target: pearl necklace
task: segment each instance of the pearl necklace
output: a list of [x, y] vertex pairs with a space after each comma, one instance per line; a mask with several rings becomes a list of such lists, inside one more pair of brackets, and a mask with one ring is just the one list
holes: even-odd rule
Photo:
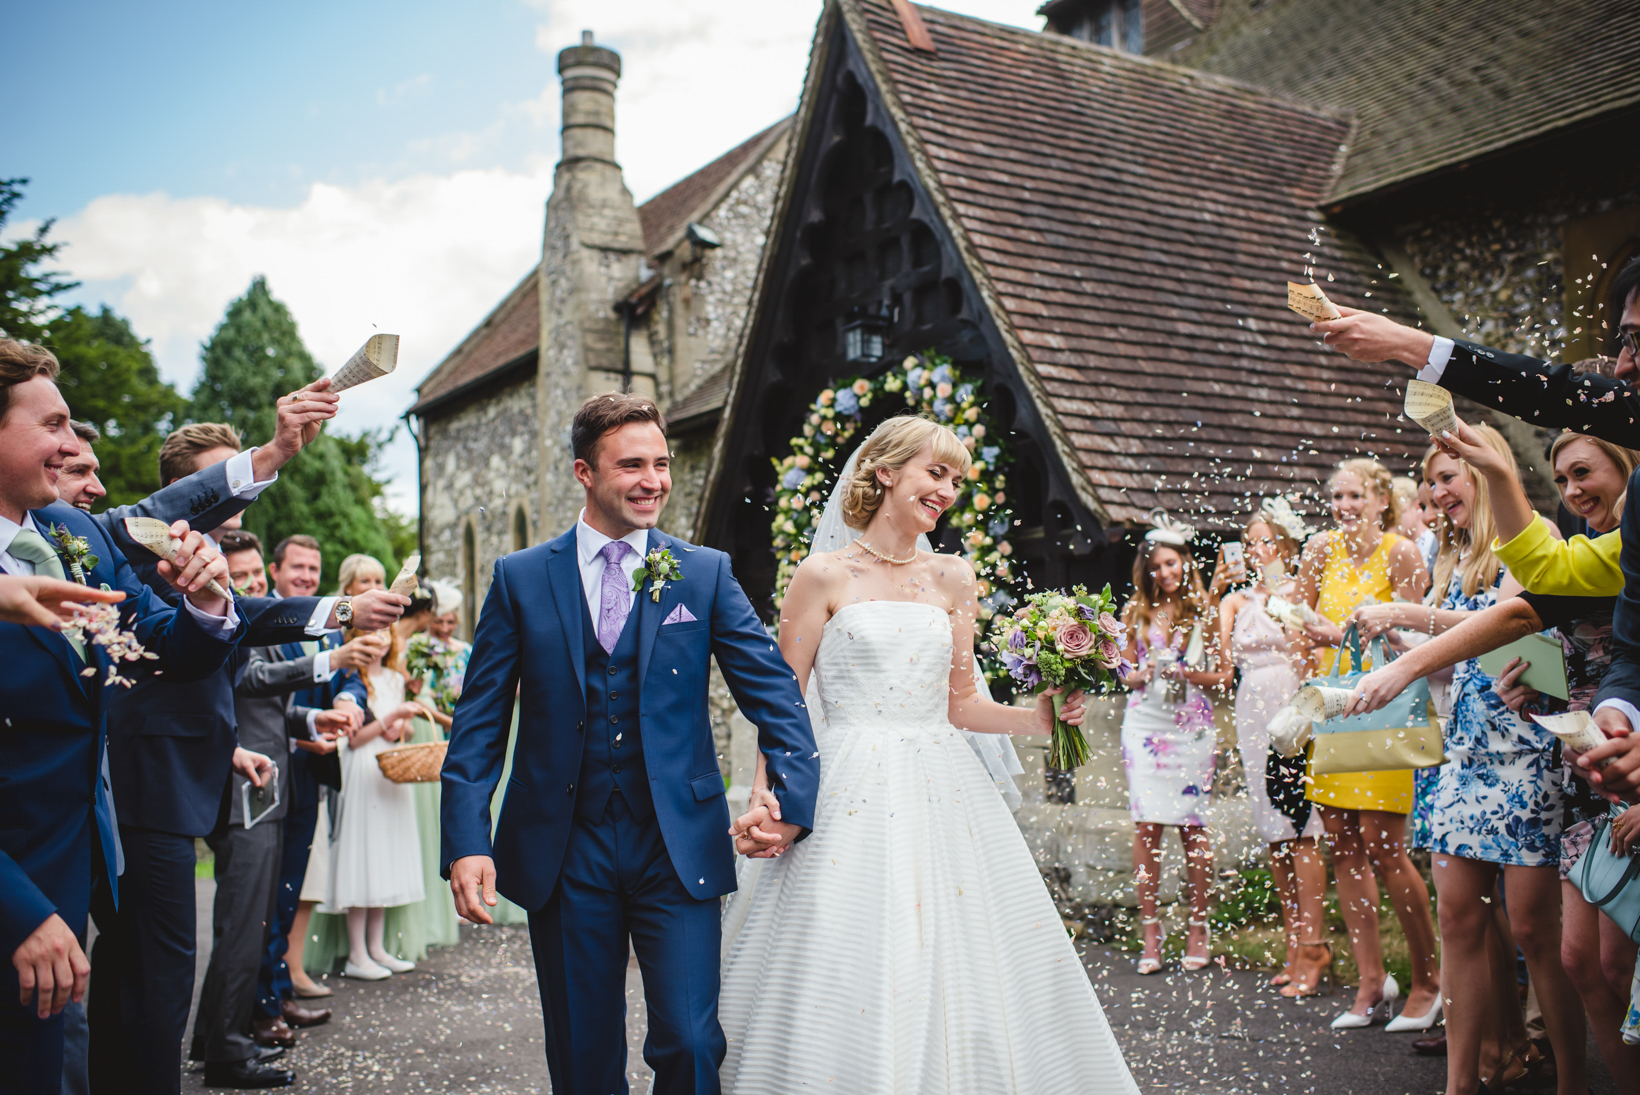
[[902, 559], [897, 559], [873, 548], [861, 538], [857, 537], [853, 542], [870, 554], [880, 560], [892, 565], [905, 565], [916, 560], [919, 551], [914, 547], [910, 557]]

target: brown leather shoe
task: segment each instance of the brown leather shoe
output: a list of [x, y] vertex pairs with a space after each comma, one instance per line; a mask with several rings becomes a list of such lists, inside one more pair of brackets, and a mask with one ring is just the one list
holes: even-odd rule
[[257, 1045], [264, 1046], [295, 1047], [297, 1034], [281, 1017], [258, 1017], [251, 1022], [253, 1039]]
[[282, 1005], [282, 1018], [290, 1027], [297, 1028], [313, 1027], [327, 1023], [332, 1016], [332, 1010], [328, 1008], [319, 1008], [311, 1009], [302, 1007], [292, 1000], [283, 1000]]
[[1413, 1053], [1421, 1056], [1442, 1057], [1447, 1056], [1447, 1041], [1446, 1036], [1444, 1032], [1435, 1037], [1415, 1040], [1410, 1043]]

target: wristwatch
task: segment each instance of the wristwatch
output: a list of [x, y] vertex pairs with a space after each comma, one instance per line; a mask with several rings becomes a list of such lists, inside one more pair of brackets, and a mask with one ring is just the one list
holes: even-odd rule
[[342, 597], [337, 600], [334, 609], [334, 614], [339, 624], [344, 627], [351, 626], [353, 619], [352, 599], [348, 597]]

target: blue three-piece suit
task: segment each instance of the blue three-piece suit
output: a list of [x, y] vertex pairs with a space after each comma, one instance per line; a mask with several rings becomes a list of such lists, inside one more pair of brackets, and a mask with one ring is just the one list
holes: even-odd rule
[[[708, 665], [714, 656], [740, 708], [759, 728], [759, 743], [785, 822], [811, 829], [820, 771], [814, 738], [795, 678], [735, 580], [726, 555], [651, 530], [647, 547], [669, 549], [682, 571], [654, 601], [646, 581], [609, 652], [598, 642], [583, 586], [573, 529], [554, 540], [498, 560], [479, 624], [442, 776], [442, 871], [447, 879], [454, 860], [468, 855], [493, 855], [500, 892], [529, 911], [553, 1090], [563, 1095], [625, 1093], [625, 975], [630, 943], [642, 970], [650, 1026], [643, 1056], [656, 1072], [656, 1092], [715, 1092], [725, 1041], [717, 1018], [720, 936], [718, 898], [736, 888], [729, 815], [708, 713]], [[520, 718], [510, 780], [493, 840], [489, 805], [503, 765], [516, 694]]]

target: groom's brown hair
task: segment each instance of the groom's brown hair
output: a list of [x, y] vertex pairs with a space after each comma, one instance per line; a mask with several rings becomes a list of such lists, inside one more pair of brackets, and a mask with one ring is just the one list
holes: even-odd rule
[[666, 435], [667, 428], [663, 415], [653, 400], [641, 394], [610, 392], [593, 396], [586, 400], [576, 414], [572, 424], [571, 439], [573, 457], [595, 468], [597, 446], [605, 434], [632, 422], [653, 422]]

